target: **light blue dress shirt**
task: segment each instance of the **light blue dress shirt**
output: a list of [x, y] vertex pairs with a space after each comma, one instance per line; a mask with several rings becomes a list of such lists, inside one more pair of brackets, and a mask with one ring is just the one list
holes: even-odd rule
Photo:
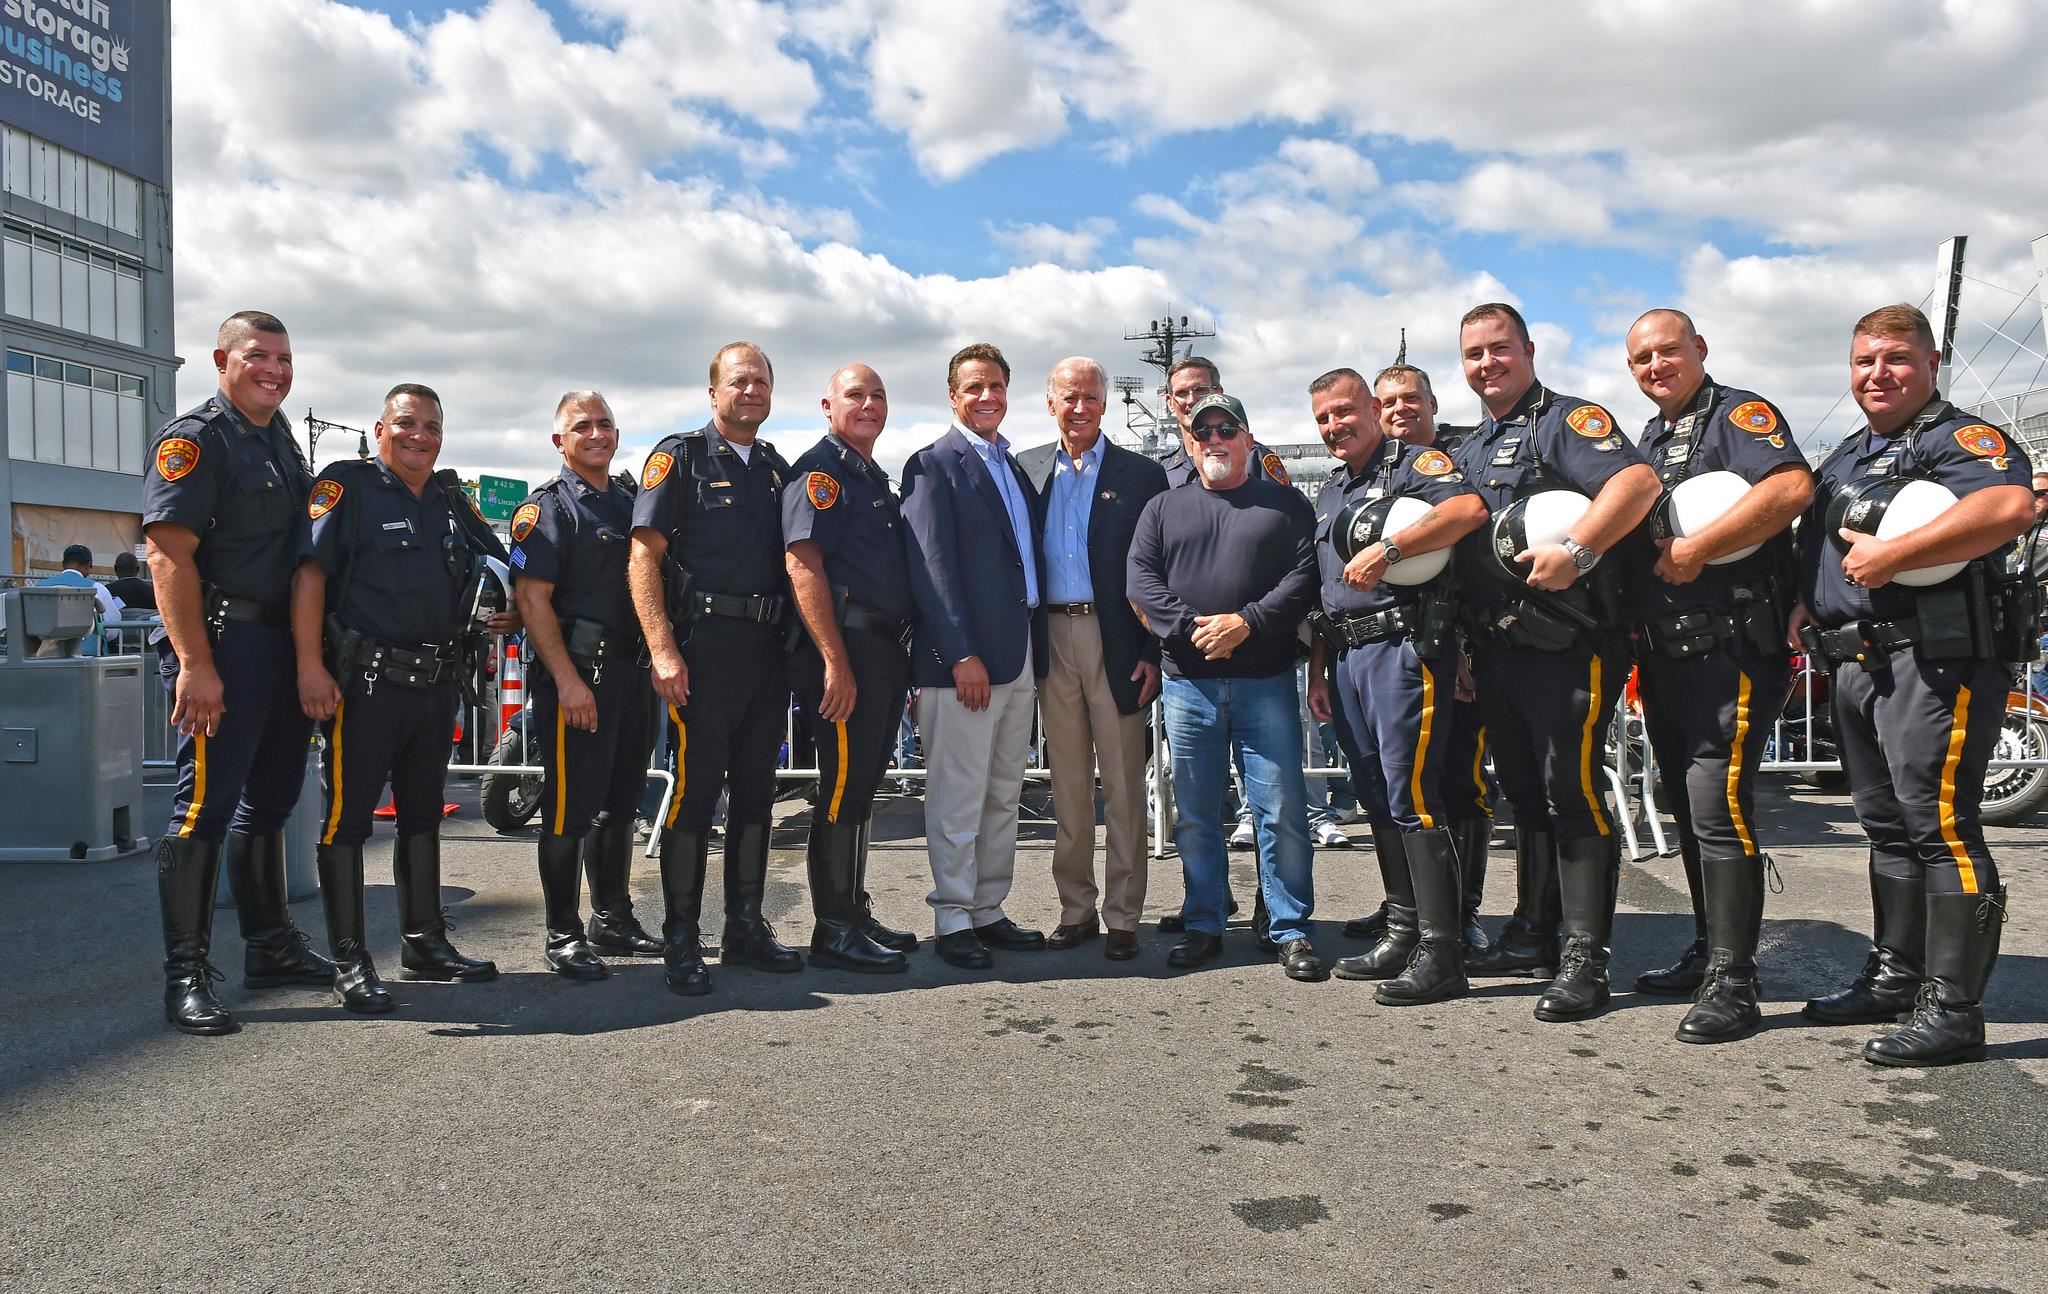
[[1008, 511], [1024, 572], [1028, 607], [1036, 608], [1039, 604], [1035, 551], [1030, 525], [1028, 504], [1008, 459], [1009, 443], [999, 432], [993, 441], [985, 439], [971, 430], [961, 427], [961, 431], [981, 459]]
[[1076, 461], [1061, 446], [1055, 446], [1053, 474], [1050, 481], [1045, 538], [1048, 600], [1054, 604], [1094, 602], [1088, 552], [1088, 528], [1103, 452], [1101, 437]]

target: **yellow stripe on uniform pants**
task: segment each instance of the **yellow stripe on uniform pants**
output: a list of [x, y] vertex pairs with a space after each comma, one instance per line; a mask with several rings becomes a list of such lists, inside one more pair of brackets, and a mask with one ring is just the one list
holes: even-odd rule
[[196, 827], [196, 822], [202, 811], [206, 794], [207, 766], [206, 754], [207, 738], [203, 730], [194, 728], [194, 782], [193, 797], [179, 832], [180, 838], [189, 838]]
[[328, 753], [331, 802], [329, 817], [321, 843], [332, 844], [342, 812], [343, 792], [343, 734], [346, 698], [338, 702], [332, 723], [330, 749]]
[[1738, 668], [1739, 680], [1735, 724], [1725, 788], [1727, 805], [1734, 829], [1746, 857], [1757, 855], [1757, 851], [1740, 805], [1739, 789], [1743, 766], [1744, 751], [1750, 728], [1751, 679]]
[[1952, 717], [1952, 725], [1938, 792], [1939, 826], [1941, 837], [1956, 861], [1963, 893], [1976, 894], [1979, 890], [1973, 862], [1956, 829], [1955, 803], [1956, 775], [1967, 730], [1967, 715], [1971, 694], [1967, 687], [1959, 686]]
[[1603, 703], [1602, 681], [1603, 663], [1596, 650], [1590, 660], [1588, 710], [1581, 738], [1581, 782], [1583, 795], [1600, 835], [1612, 834], [1600, 797], [1596, 792], [1593, 773], [1596, 728], [1608, 712]]
[[685, 787], [687, 732], [677, 706], [671, 703], [668, 707], [668, 714], [675, 731], [675, 744], [674, 757], [675, 775], [669, 810], [664, 823], [664, 828], [673, 829], [677, 820]]
[[556, 707], [555, 755], [556, 795], [551, 833], [557, 835], [562, 835], [566, 810], [567, 771], [566, 748], [566, 714], [558, 703]]
[[847, 777], [848, 749], [848, 734], [846, 721], [834, 721], [836, 740], [836, 768], [832, 792], [827, 813], [827, 821], [837, 824]]
[[1426, 808], [1424, 792], [1426, 755], [1431, 739], [1435, 709], [1435, 690], [1432, 672], [1427, 665], [1419, 662], [1423, 689], [1418, 741], [1411, 773], [1410, 796], [1423, 829], [1434, 829], [1435, 825], [1433, 818]]

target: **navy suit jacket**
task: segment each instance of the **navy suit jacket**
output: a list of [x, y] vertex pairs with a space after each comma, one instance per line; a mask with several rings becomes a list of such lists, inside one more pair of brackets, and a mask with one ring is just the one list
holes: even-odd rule
[[[1096, 612], [1092, 618], [1100, 631], [1111, 693], [1121, 714], [1137, 714], [1141, 684], [1130, 677], [1139, 661], [1159, 662], [1160, 642], [1144, 628], [1129, 603], [1126, 592], [1127, 560], [1139, 516], [1150, 499], [1168, 488], [1167, 474], [1158, 462], [1105, 440], [1088, 523], [1088, 565]], [[1017, 460], [1040, 497], [1040, 588], [1045, 589], [1044, 515], [1050, 508], [1050, 487], [1058, 442], [1025, 450]]]
[[[912, 592], [920, 614], [912, 643], [913, 684], [920, 687], [954, 687], [952, 666], [969, 655], [980, 657], [992, 684], [1014, 683], [1022, 671], [1028, 641], [1037, 677], [1046, 671], [1046, 642], [1043, 622], [1028, 609], [1024, 567], [1007, 510], [980, 457], [959, 427], [952, 427], [939, 440], [912, 455], [902, 471], [902, 510], [906, 524]], [[1035, 555], [1043, 523], [1043, 502], [1012, 459], [1009, 466], [1027, 505]]]

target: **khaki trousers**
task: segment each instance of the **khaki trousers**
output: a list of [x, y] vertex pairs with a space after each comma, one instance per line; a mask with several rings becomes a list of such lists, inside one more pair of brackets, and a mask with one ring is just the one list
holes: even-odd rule
[[[1052, 871], [1062, 906], [1061, 924], [1081, 924], [1096, 912], [1099, 897], [1102, 922], [1107, 929], [1135, 932], [1142, 913], [1147, 885], [1146, 832], [1146, 714], [1122, 715], [1115, 705], [1106, 670], [1099, 626], [1094, 616], [1049, 616], [1049, 670], [1040, 687], [1040, 707], [1057, 824]], [[1095, 784], [1098, 768], [1104, 802], [1105, 864], [1100, 892], [1095, 881]]]
[[936, 933], [941, 936], [999, 921], [1013, 880], [1021, 784], [1029, 747], [1034, 695], [1032, 664], [1028, 652], [1018, 677], [1008, 684], [992, 685], [990, 705], [980, 712], [967, 710], [952, 687], [923, 687], [916, 702], [916, 716], [926, 755], [925, 818], [928, 855], [935, 885], [926, 900], [933, 910]]

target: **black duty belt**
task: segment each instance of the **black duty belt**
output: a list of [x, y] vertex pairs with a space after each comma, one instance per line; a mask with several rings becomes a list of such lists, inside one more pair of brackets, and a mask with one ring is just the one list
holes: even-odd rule
[[1737, 641], [1738, 631], [1734, 614], [1720, 611], [1695, 611], [1678, 615], [1639, 622], [1636, 629], [1637, 640], [1655, 654], [1680, 659], [1704, 655], [1715, 650], [1727, 650]]
[[891, 616], [849, 599], [844, 605], [841, 624], [843, 629], [871, 633], [902, 643], [908, 641], [913, 624], [911, 619]]
[[1046, 603], [1045, 608], [1049, 613], [1063, 615], [1071, 617], [1088, 616], [1095, 614], [1096, 604], [1092, 602], [1075, 602], [1071, 603]]
[[782, 622], [787, 600], [781, 595], [760, 595], [740, 596], [698, 591], [689, 594], [687, 606], [692, 617], [712, 616], [770, 624]]
[[565, 651], [577, 669], [588, 674], [591, 685], [601, 684], [605, 669], [609, 664], [630, 658], [637, 665], [647, 665], [645, 644], [638, 636], [613, 630], [601, 622], [581, 617], [567, 617], [558, 621]]
[[1916, 644], [1922, 639], [1922, 626], [1916, 616], [1893, 621], [1855, 620], [1835, 629], [1811, 631], [1802, 634], [1803, 644], [1833, 663], [1852, 661], [1867, 663], [1872, 657], [1888, 657], [1891, 651]]
[[460, 654], [457, 647], [428, 644], [408, 646], [367, 639], [358, 651], [361, 676], [373, 686], [380, 681], [415, 690], [424, 690], [453, 677]]
[[224, 593], [207, 586], [203, 591], [203, 617], [218, 631], [226, 621], [237, 621], [287, 629], [290, 624], [289, 608]]
[[1380, 642], [1411, 631], [1416, 623], [1414, 606], [1402, 605], [1379, 612], [1350, 616], [1330, 616], [1321, 618], [1317, 627], [1327, 644], [1338, 650]]

